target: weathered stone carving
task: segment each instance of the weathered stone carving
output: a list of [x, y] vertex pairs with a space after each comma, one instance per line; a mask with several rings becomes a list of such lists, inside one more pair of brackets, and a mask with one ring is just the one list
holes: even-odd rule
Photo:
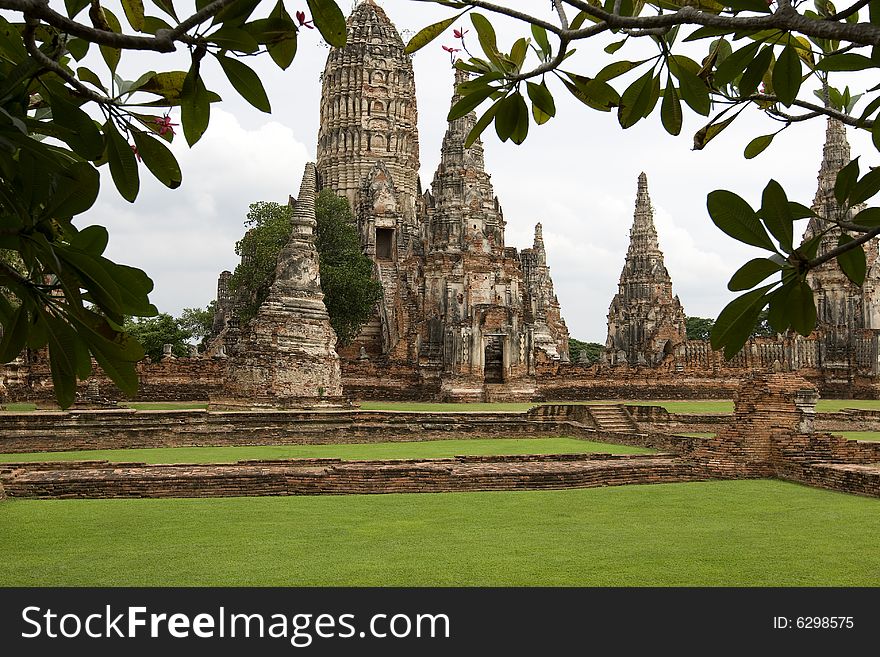
[[223, 399], [212, 399], [213, 407], [301, 407], [341, 402], [342, 392], [338, 355], [335, 350], [336, 336], [330, 324], [321, 289], [317, 253], [314, 245], [315, 209], [315, 166], [309, 162], [305, 169], [298, 199], [294, 206], [290, 239], [279, 255], [274, 281], [267, 298], [260, 306], [254, 318], [240, 329], [240, 336], [229, 354]]

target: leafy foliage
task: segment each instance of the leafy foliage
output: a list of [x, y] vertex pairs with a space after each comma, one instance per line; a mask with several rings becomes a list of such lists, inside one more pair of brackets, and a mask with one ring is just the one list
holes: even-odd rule
[[199, 308], [184, 308], [180, 316], [177, 320], [179, 327], [189, 334], [190, 338], [196, 340], [203, 347], [212, 330], [214, 317], [215, 313], [216, 301], [212, 300], [205, 309]]
[[712, 318], [691, 317], [686, 317], [686, 335], [688, 340], [699, 340], [708, 341], [710, 334], [715, 322]]
[[[324, 190], [316, 197], [316, 220], [315, 243], [318, 251], [322, 291], [332, 325], [341, 344], [348, 344], [371, 315], [382, 294], [381, 283], [372, 279], [373, 263], [361, 253], [360, 243], [347, 200], [339, 197], [329, 190]], [[289, 238], [291, 227], [291, 207], [272, 202], [261, 201], [251, 205], [245, 224], [251, 227], [236, 246], [236, 253], [243, 258], [230, 279], [230, 289], [236, 294], [239, 320], [244, 323], [250, 320], [267, 297], [274, 278], [278, 255]]]
[[[253, 19], [260, 0], [222, 0], [196, 3], [196, 13], [181, 20], [172, 0], [156, 0], [149, 8], [140, 0], [122, 0], [122, 12], [115, 13], [96, 0], [69, 0], [60, 14], [45, 3], [8, 3], [0, 20], [0, 252], [14, 255], [0, 259], [0, 361], [8, 362], [26, 347], [36, 350], [48, 346], [54, 389], [62, 408], [73, 403], [77, 379], [89, 377], [92, 357], [123, 392], [133, 396], [138, 386], [135, 364], [144, 357], [145, 350], [132, 335], [142, 336], [149, 353], [155, 357], [152, 339], [164, 331], [170, 343], [173, 320], [163, 314], [153, 321], [125, 322], [126, 317], [156, 317], [158, 312], [147, 298], [154, 284], [144, 272], [104, 257], [109, 237], [105, 228], [74, 222], [94, 205], [100, 186], [99, 168], [106, 165], [118, 194], [132, 203], [138, 197], [142, 164], [157, 180], [172, 189], [181, 185], [184, 176], [166, 143], [175, 137], [170, 112], [179, 106], [183, 133], [189, 145], [197, 143], [209, 125], [211, 104], [221, 99], [205, 85], [200, 68], [205, 57], [214, 57], [236, 91], [257, 108], [268, 112], [270, 105], [257, 75], [239, 58], [265, 50], [282, 69], [294, 60], [298, 27], [278, 0], [267, 18]], [[135, 80], [125, 80], [116, 73], [127, 50], [172, 53], [181, 42], [190, 50], [188, 70], [146, 71]], [[345, 43], [345, 20], [334, 0], [307, 0], [315, 25], [328, 42], [338, 47]], [[76, 64], [97, 44], [107, 70], [100, 73]]]
[[575, 363], [579, 362], [581, 358], [581, 354], [585, 354], [589, 363], [594, 363], [599, 361], [604, 350], [604, 346], [598, 343], [581, 341], [570, 337], [569, 342], [569, 350], [570, 360]]
[[188, 341], [192, 336], [190, 332], [181, 326], [180, 322], [167, 313], [161, 313], [154, 317], [133, 319], [126, 320], [123, 325], [126, 332], [137, 340], [142, 345], [147, 356], [154, 362], [161, 360], [165, 344], [172, 344], [172, 354], [177, 357], [184, 357], [188, 355]]

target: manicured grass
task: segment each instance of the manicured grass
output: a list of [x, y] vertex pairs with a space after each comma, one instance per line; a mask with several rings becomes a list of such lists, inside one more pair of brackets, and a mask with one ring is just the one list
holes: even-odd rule
[[624, 402], [630, 405], [648, 405], [661, 406], [671, 413], [698, 414], [729, 414], [733, 413], [734, 406], [732, 400], [686, 400], [682, 401], [647, 400], [643, 401], [630, 401]]
[[418, 411], [437, 412], [466, 412], [489, 411], [522, 412], [536, 406], [538, 402], [532, 403], [505, 402], [493, 403], [442, 403], [420, 402], [396, 402], [364, 401], [359, 403], [362, 410]]
[[715, 436], [717, 434], [714, 432], [678, 432], [673, 435], [680, 436], [706, 438]]
[[20, 402], [22, 403], [8, 403], [3, 405], [4, 410], [8, 411], [19, 412], [25, 412], [32, 411], [36, 410], [36, 405], [32, 403]]
[[880, 441], [880, 432], [864, 431], [833, 431], [834, 434], [841, 435], [851, 440], [874, 441]]
[[0, 454], [0, 462], [96, 460], [160, 463], [216, 463], [255, 459], [315, 458], [338, 458], [350, 460], [383, 459], [436, 458], [462, 455], [495, 455], [573, 453], [652, 453], [649, 449], [604, 443], [589, 442], [570, 438], [442, 440], [437, 441], [334, 445], [251, 446], [237, 447], [188, 447], [145, 449], [97, 450], [11, 454]]
[[437, 585], [618, 585], [847, 586], [880, 585], [880, 554], [875, 546], [880, 527], [880, 500], [813, 489], [783, 482], [750, 480], [572, 490], [399, 495], [236, 498], [212, 499], [7, 501], [0, 504], [0, 583], [5, 586], [375, 585], [388, 586]]
[[863, 409], [870, 410], [880, 410], [880, 400], [864, 400], [842, 399], [820, 399], [817, 403], [816, 410], [819, 412], [835, 412], [845, 408]]

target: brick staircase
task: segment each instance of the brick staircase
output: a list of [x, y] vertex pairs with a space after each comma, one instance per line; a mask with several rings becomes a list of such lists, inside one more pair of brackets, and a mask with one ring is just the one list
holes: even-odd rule
[[589, 405], [586, 407], [596, 424], [600, 430], [618, 433], [624, 433], [637, 432], [638, 428], [636, 424], [622, 404], [602, 404], [600, 405]]

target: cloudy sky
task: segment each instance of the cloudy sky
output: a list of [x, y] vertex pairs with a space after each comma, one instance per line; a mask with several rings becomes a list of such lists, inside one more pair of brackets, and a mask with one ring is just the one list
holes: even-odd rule
[[[767, 151], [753, 160], [744, 160], [742, 150], [752, 137], [778, 130], [778, 124], [749, 110], [703, 151], [691, 151], [692, 136], [705, 120], [686, 110], [683, 134], [673, 138], [660, 127], [659, 113], [623, 132], [614, 114], [591, 111], [548, 80], [557, 98], [558, 116], [543, 126], [533, 126], [523, 146], [499, 142], [491, 128], [485, 134], [486, 164], [507, 220], [506, 244], [520, 249], [531, 245], [535, 222], [542, 221], [550, 268], [571, 337], [602, 343], [605, 339], [607, 309], [616, 289], [627, 246], [639, 171], [647, 173], [659, 239], [675, 289], [688, 315], [714, 317], [731, 297], [725, 285], [735, 268], [758, 253], [731, 240], [713, 226], [704, 206], [707, 193], [718, 188], [730, 189], [758, 206], [763, 188], [771, 177], [779, 181], [792, 199], [810, 205], [814, 194], [824, 135], [824, 121], [809, 121], [782, 132]], [[260, 113], [237, 96], [212, 58], [206, 58], [202, 68], [207, 86], [224, 98], [212, 108], [210, 129], [191, 151], [180, 136], [173, 147], [183, 170], [183, 186], [169, 191], [142, 169], [141, 193], [134, 206], [119, 198], [107, 176], [99, 201], [80, 225], [103, 224], [111, 230], [110, 258], [145, 269], [156, 283], [152, 298], [161, 311], [177, 314], [183, 307], [204, 307], [215, 297], [218, 272], [235, 267], [234, 243], [240, 238], [249, 203], [261, 200], [286, 201], [288, 195], [296, 195], [304, 163], [315, 159], [320, 91], [319, 77], [328, 52], [315, 29], [301, 31], [297, 58], [289, 70], [280, 72], [266, 56], [247, 60], [260, 74], [272, 104], [272, 115]], [[452, 70], [441, 44], [456, 45], [450, 33], [416, 54], [413, 58], [418, 96], [422, 183], [427, 189], [437, 165], [452, 86]], [[406, 40], [422, 27], [450, 14], [448, 9], [410, 0], [379, 0]], [[581, 44], [568, 69], [591, 75], [613, 60], [601, 50], [613, 37]], [[165, 56], [152, 59], [134, 56], [119, 71], [131, 80], [146, 68], [185, 68], [186, 60]], [[849, 130], [854, 155], [864, 153], [872, 165], [878, 158], [868, 139]], [[499, 43], [504, 48], [528, 29], [498, 20]], [[614, 56], [636, 60], [642, 46], [626, 46]], [[549, 14], [549, 3], [523, 2], [514, 3]], [[305, 2], [286, 2], [290, 13], [306, 8]], [[343, 0], [344, 12], [354, 6]]]

